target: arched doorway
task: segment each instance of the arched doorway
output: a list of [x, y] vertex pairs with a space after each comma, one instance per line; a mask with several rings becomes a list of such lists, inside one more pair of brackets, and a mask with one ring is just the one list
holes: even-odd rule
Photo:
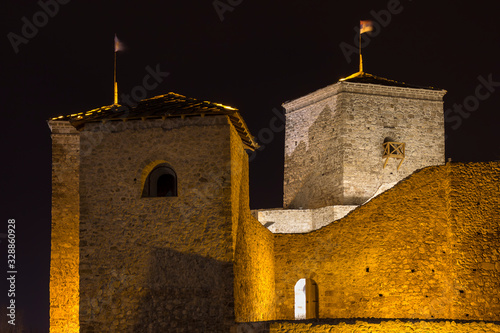
[[311, 279], [306, 279], [304, 278], [299, 280], [296, 284], [294, 288], [295, 296], [295, 320], [309, 319], [313, 319], [317, 318], [318, 314], [318, 291], [317, 284]]

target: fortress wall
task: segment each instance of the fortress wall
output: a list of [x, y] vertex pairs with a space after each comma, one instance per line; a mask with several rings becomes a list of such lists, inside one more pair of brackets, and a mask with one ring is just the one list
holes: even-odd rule
[[233, 212], [238, 212], [233, 215], [233, 231], [235, 244], [234, 269], [235, 279], [234, 286], [235, 310], [236, 322], [271, 320], [275, 318], [275, 288], [274, 265], [274, 243], [273, 234], [251, 215], [249, 208], [249, 185], [248, 181], [249, 173], [248, 154], [244, 151], [241, 140], [233, 128], [231, 134], [231, 168], [232, 198]]
[[317, 229], [324, 227], [332, 222], [332, 216], [334, 221], [335, 221], [344, 217], [357, 207], [359, 207], [355, 205], [336, 205], [338, 206], [320, 208], [313, 211], [314, 228]]
[[59, 333], [78, 332], [79, 328], [79, 206], [79, 170], [80, 160], [79, 156], [80, 144], [79, 132], [68, 122], [57, 121], [49, 121], [52, 134], [52, 202], [50, 285], [50, 332]]
[[[231, 209], [230, 126], [225, 116], [158, 120], [97, 123], [86, 124], [81, 136], [82, 146], [87, 144], [86, 154], [81, 155], [80, 291], [83, 296], [80, 302], [80, 315], [82, 332], [138, 332], [142, 331], [213, 332], [228, 331], [234, 321], [232, 224]], [[167, 162], [177, 173], [178, 197], [141, 198], [142, 188], [148, 173], [157, 163]]]
[[383, 333], [391, 332], [396, 333], [406, 332], [417, 333], [426, 333], [430, 332], [437, 333], [467, 333], [471, 332], [480, 333], [487, 333], [500, 332], [500, 325], [494, 323], [476, 322], [460, 323], [462, 322], [447, 321], [425, 322], [426, 321], [406, 322], [397, 320], [378, 323], [371, 323], [360, 320], [353, 323], [340, 323], [335, 325], [321, 324], [289, 323], [291, 322], [271, 324], [270, 329], [265, 331], [272, 333], [342, 333], [362, 332]]
[[453, 252], [455, 253], [453, 262], [454, 272], [454, 280], [453, 284], [454, 296], [452, 305], [455, 318], [481, 318], [487, 320], [500, 320], [500, 171], [500, 163], [496, 162], [477, 164], [454, 164], [451, 169], [450, 216], [451, 229], [454, 243]]
[[[398, 318], [499, 320], [496, 300], [498, 288], [494, 279], [498, 280], [498, 257], [492, 244], [499, 244], [498, 205], [494, 207], [495, 198], [481, 205], [481, 211], [470, 211], [472, 202], [477, 197], [498, 198], [498, 163], [494, 164], [449, 165], [422, 169], [389, 190], [360, 207], [344, 218], [321, 229], [307, 234], [275, 234], [277, 309], [277, 319], [294, 319], [294, 285], [301, 278], [311, 278], [318, 284], [319, 318]], [[466, 317], [462, 310], [463, 304], [459, 302], [461, 294], [455, 287], [461, 278], [475, 287], [464, 293], [489, 300], [479, 306], [472, 298], [470, 306], [474, 308]], [[472, 237], [472, 229], [467, 224], [477, 227], [484, 225], [489, 226], [490, 233], [482, 237], [477, 247], [471, 247], [468, 237]], [[462, 270], [460, 260], [471, 263], [480, 258], [484, 258], [481, 271], [482, 279], [472, 278], [470, 270]], [[482, 176], [484, 186], [478, 186], [474, 179], [476, 173]], [[454, 207], [464, 201], [464, 213], [459, 213]], [[459, 238], [468, 239], [460, 252]], [[459, 179], [453, 175], [462, 168]], [[458, 188], [457, 182], [465, 185]]]

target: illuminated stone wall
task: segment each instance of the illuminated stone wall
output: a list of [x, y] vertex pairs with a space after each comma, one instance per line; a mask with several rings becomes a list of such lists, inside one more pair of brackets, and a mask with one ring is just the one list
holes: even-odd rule
[[264, 225], [273, 233], [304, 233], [316, 230], [337, 220], [342, 218], [358, 206], [352, 205], [348, 206], [330, 206], [314, 209], [267, 209], [253, 210], [252, 214], [258, 219], [260, 223]]
[[342, 204], [343, 191], [342, 182], [342, 167], [345, 147], [342, 143], [342, 134], [340, 130], [344, 125], [344, 118], [340, 111], [341, 102], [338, 94], [325, 95], [320, 93], [317, 97], [309, 95], [301, 99], [289, 102], [284, 104], [286, 120], [285, 136], [284, 177], [284, 200], [283, 204], [285, 208], [306, 209], [337, 205]]
[[[82, 332], [130, 331], [159, 331], [212, 332], [229, 331], [236, 321], [272, 320], [275, 314], [273, 234], [249, 214], [248, 156], [235, 129], [222, 117], [215, 117], [100, 123], [86, 124], [83, 132], [77, 132], [68, 122], [52, 121], [53, 147], [54, 190], [51, 281], [51, 332], [78, 332], [80, 323]], [[143, 184], [149, 172], [159, 163], [168, 163], [176, 171], [178, 178], [178, 197], [162, 198], [141, 198]]]
[[263, 226], [250, 214], [249, 205], [248, 162], [248, 155], [243, 149], [240, 138], [233, 129], [231, 139], [232, 150], [231, 167], [232, 198], [233, 212], [239, 212], [233, 215], [233, 228], [235, 247], [234, 271], [235, 275], [234, 287], [235, 291], [235, 306], [236, 322], [271, 320], [275, 318], [275, 287], [274, 264], [274, 241], [273, 234]]
[[78, 132], [67, 122], [52, 122], [48, 122], [52, 132], [52, 203], [50, 285], [50, 332], [57, 333], [72, 333], [79, 332], [79, 276], [78, 272], [79, 262], [79, 159], [80, 142]]
[[[300, 234], [273, 234], [251, 215], [249, 208], [248, 157], [237, 133], [225, 116], [140, 121], [88, 123], [80, 133], [65, 121], [51, 121], [53, 149], [53, 187], [50, 316], [52, 332], [94, 332], [228, 332], [237, 329], [235, 323], [294, 319], [294, 286], [299, 279], [310, 278], [318, 285], [319, 318], [403, 318], [498, 321], [500, 310], [500, 220], [500, 163], [451, 164], [424, 168], [339, 220], [329, 224], [331, 216], [335, 221], [335, 209], [328, 207], [311, 210], [297, 210], [289, 214], [285, 211], [266, 211], [286, 227], [287, 220], [304, 213], [311, 228], [320, 230]], [[300, 323], [272, 323], [268, 332], [318, 332], [368, 330], [375, 332], [411, 330], [420, 331], [466, 332], [469, 328], [479, 332], [499, 327], [484, 323], [417, 322], [388, 321], [380, 323], [339, 323], [334, 327]], [[168, 163], [178, 175], [178, 197], [140, 198], [148, 172], [161, 163]], [[429, 163], [442, 153], [438, 144], [424, 160]], [[314, 200], [325, 188], [313, 193], [306, 189], [296, 198], [309, 193]], [[428, 102], [423, 98], [420, 102], [429, 107], [440, 105], [441, 101]], [[316, 124], [320, 133], [325, 135], [326, 125], [321, 121]], [[344, 171], [354, 162], [343, 155]], [[394, 180], [403, 175], [390, 176], [390, 172], [379, 179]], [[416, 168], [417, 160], [408, 162]]]
[[482, 320], [499, 320], [500, 260], [498, 245], [500, 241], [499, 219], [500, 213], [500, 163], [480, 163], [475, 164], [456, 164], [426, 168], [417, 172], [394, 187], [352, 212], [348, 216], [319, 230], [306, 234], [275, 234], [277, 319], [294, 319], [294, 285], [300, 278], [311, 278], [317, 283], [319, 294], [319, 318], [402, 318]]
[[[374, 195], [382, 185], [399, 181], [421, 167], [444, 164], [444, 136], [443, 97], [445, 91], [396, 87], [361, 83], [340, 82], [284, 104], [286, 111], [284, 196], [284, 208], [315, 208], [336, 205], [359, 205]], [[383, 146], [384, 139], [389, 137], [396, 141], [406, 143], [406, 157], [399, 170], [396, 169], [400, 160], [391, 159], [384, 170]]]
[[393, 333], [409, 332], [416, 333], [426, 333], [430, 332], [437, 333], [468, 333], [472, 332], [479, 333], [487, 333], [500, 332], [500, 325], [494, 323], [474, 322], [465, 323], [450, 321], [445, 321], [427, 322], [423, 321], [411, 322], [405, 322], [396, 320], [377, 323], [370, 323], [363, 321], [357, 321], [354, 323], [339, 323], [332, 325], [331, 324], [293, 323], [288, 322], [271, 324], [269, 329], [264, 330], [259, 332], [280, 333], [304, 333], [308, 332], [315, 333], [350, 333], [354, 332]]
[[[213, 332], [228, 331], [234, 322], [232, 207], [230, 124], [225, 116], [140, 121], [88, 123], [81, 133], [82, 146], [87, 145], [86, 154], [81, 156], [80, 194], [81, 198], [80, 248], [80, 316], [82, 332]], [[142, 188], [148, 172], [160, 163], [168, 163], [178, 175], [178, 197], [141, 198]]]
[[453, 281], [454, 297], [449, 305], [454, 310], [453, 314], [457, 318], [482, 318], [488, 320], [500, 320], [500, 163], [491, 162], [487, 164], [454, 164], [451, 169], [450, 216], [449, 222], [452, 234], [453, 248], [453, 259], [452, 264], [454, 268]]

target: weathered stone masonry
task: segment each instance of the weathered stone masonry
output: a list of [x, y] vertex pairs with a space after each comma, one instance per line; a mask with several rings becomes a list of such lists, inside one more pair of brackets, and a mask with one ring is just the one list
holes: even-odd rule
[[335, 325], [320, 324], [292, 323], [290, 322], [271, 324], [269, 328], [260, 332], [281, 333], [344, 333], [361, 332], [384, 333], [390, 332], [395, 333], [407, 332], [416, 333], [427, 333], [431, 332], [436, 333], [496, 333], [500, 332], [500, 326], [493, 323], [477, 322], [464, 323], [452, 321], [408, 321], [406, 322], [398, 320], [390, 321], [384, 321], [380, 323], [367, 322], [362, 320], [358, 320], [353, 323], [339, 323]]
[[248, 155], [242, 148], [240, 140], [232, 130], [231, 142], [232, 146], [232, 176], [239, 179], [231, 181], [234, 187], [233, 194], [233, 205], [240, 205], [233, 210], [239, 212], [237, 226], [233, 226], [235, 245], [234, 269], [235, 277], [234, 285], [235, 295], [235, 306], [236, 322], [249, 322], [275, 319], [275, 286], [274, 263], [274, 235], [249, 213]]
[[351, 213], [346, 217], [319, 230], [305, 234], [275, 234], [275, 265], [277, 304], [277, 319], [294, 319], [294, 285], [300, 278], [312, 278], [317, 283], [319, 292], [319, 318], [419, 318], [424, 319], [499, 320], [500, 263], [499, 259], [500, 229], [500, 188], [500, 163], [450, 164], [445, 166], [425, 168]]
[[[316, 208], [337, 205], [359, 205], [374, 195], [382, 185], [397, 182], [421, 167], [444, 164], [444, 129], [443, 102], [444, 90], [421, 89], [339, 81], [340, 82], [284, 104], [286, 111], [284, 200], [284, 208]], [[397, 170], [398, 160], [390, 160], [387, 167], [383, 169], [384, 162], [382, 145], [387, 137], [406, 144], [406, 157], [399, 170]]]
[[[195, 114], [189, 117], [122, 121], [90, 122], [76, 130], [74, 125], [60, 117], [50, 121], [53, 133], [54, 187], [51, 282], [51, 332], [228, 332], [236, 321], [267, 320], [274, 318], [274, 265], [272, 233], [251, 216], [249, 209], [248, 184], [248, 159], [240, 130], [233, 125], [236, 118], [229, 119], [226, 115], [202, 116]], [[178, 197], [141, 197], [148, 174], [159, 164], [169, 165], [177, 175]], [[172, 94], [161, 97], [168, 100], [180, 96]], [[232, 285], [237, 275], [238, 285]]]
[[80, 138], [78, 131], [67, 122], [56, 122], [50, 121], [49, 125], [52, 132], [52, 208], [51, 241], [50, 295], [50, 322], [51, 330], [63, 333], [78, 331], [79, 301], [79, 189]]
[[[354, 330], [380, 332], [441, 332], [500, 332], [499, 325], [480, 321], [499, 321], [500, 308], [500, 163], [444, 164], [444, 142], [442, 102], [444, 91], [342, 81], [287, 104], [287, 128], [285, 154], [285, 207], [290, 208], [254, 212], [260, 222], [249, 211], [248, 158], [245, 150], [257, 147], [237, 110], [216, 103], [202, 102], [172, 93], [141, 101], [137, 108], [125, 113], [116, 105], [49, 120], [53, 142], [52, 250], [51, 255], [50, 317], [51, 332], [234, 332], [247, 327], [239, 323], [294, 319], [294, 286], [300, 278], [312, 279], [318, 287], [318, 318], [381, 318], [379, 323], [357, 321], [331, 323], [283, 322], [261, 323], [267, 332], [349, 332]], [[142, 197], [144, 183], [157, 165], [168, 165], [177, 175], [177, 197]], [[383, 170], [382, 143], [386, 137], [407, 143], [406, 157], [399, 170], [394, 159]], [[260, 223], [275, 222], [274, 234]], [[397, 183], [393, 188], [366, 202], [374, 194]], [[455, 324], [452, 320], [476, 321]], [[404, 322], [393, 318], [411, 318]]]
[[[138, 121], [101, 124], [87, 124], [81, 134], [81, 141], [99, 142], [88, 155], [81, 157], [80, 284], [81, 300], [80, 316], [82, 331], [140, 332], [150, 328], [156, 331], [167, 330], [177, 327], [189, 327], [192, 332], [215, 332], [224, 327], [229, 328], [234, 320], [233, 297], [231, 193], [230, 146], [229, 125], [225, 116], [215, 117]], [[141, 198], [143, 183], [149, 171], [156, 165], [166, 162], [176, 171], [178, 182], [178, 197]]]

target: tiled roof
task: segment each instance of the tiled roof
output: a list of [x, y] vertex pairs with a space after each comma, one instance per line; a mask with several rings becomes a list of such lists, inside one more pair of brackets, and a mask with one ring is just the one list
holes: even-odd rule
[[173, 117], [209, 116], [218, 115], [227, 115], [240, 136], [242, 141], [247, 149], [253, 150], [259, 147], [255, 141], [242, 117], [237, 109], [220, 104], [206, 101], [202, 101], [171, 92], [169, 93], [140, 101], [136, 106], [130, 107], [122, 105], [110, 105], [84, 112], [51, 118], [50, 120], [55, 121], [59, 120], [68, 121], [77, 128], [81, 127], [86, 123], [92, 122], [123, 121], [131, 120], [162, 119]]
[[434, 87], [427, 87], [408, 84], [404, 82], [400, 82], [381, 77], [376, 76], [368, 73], [362, 72], [358, 72], [338, 81], [342, 82], [365, 83], [381, 85], [401, 87], [422, 89], [437, 90], [442, 90]]

